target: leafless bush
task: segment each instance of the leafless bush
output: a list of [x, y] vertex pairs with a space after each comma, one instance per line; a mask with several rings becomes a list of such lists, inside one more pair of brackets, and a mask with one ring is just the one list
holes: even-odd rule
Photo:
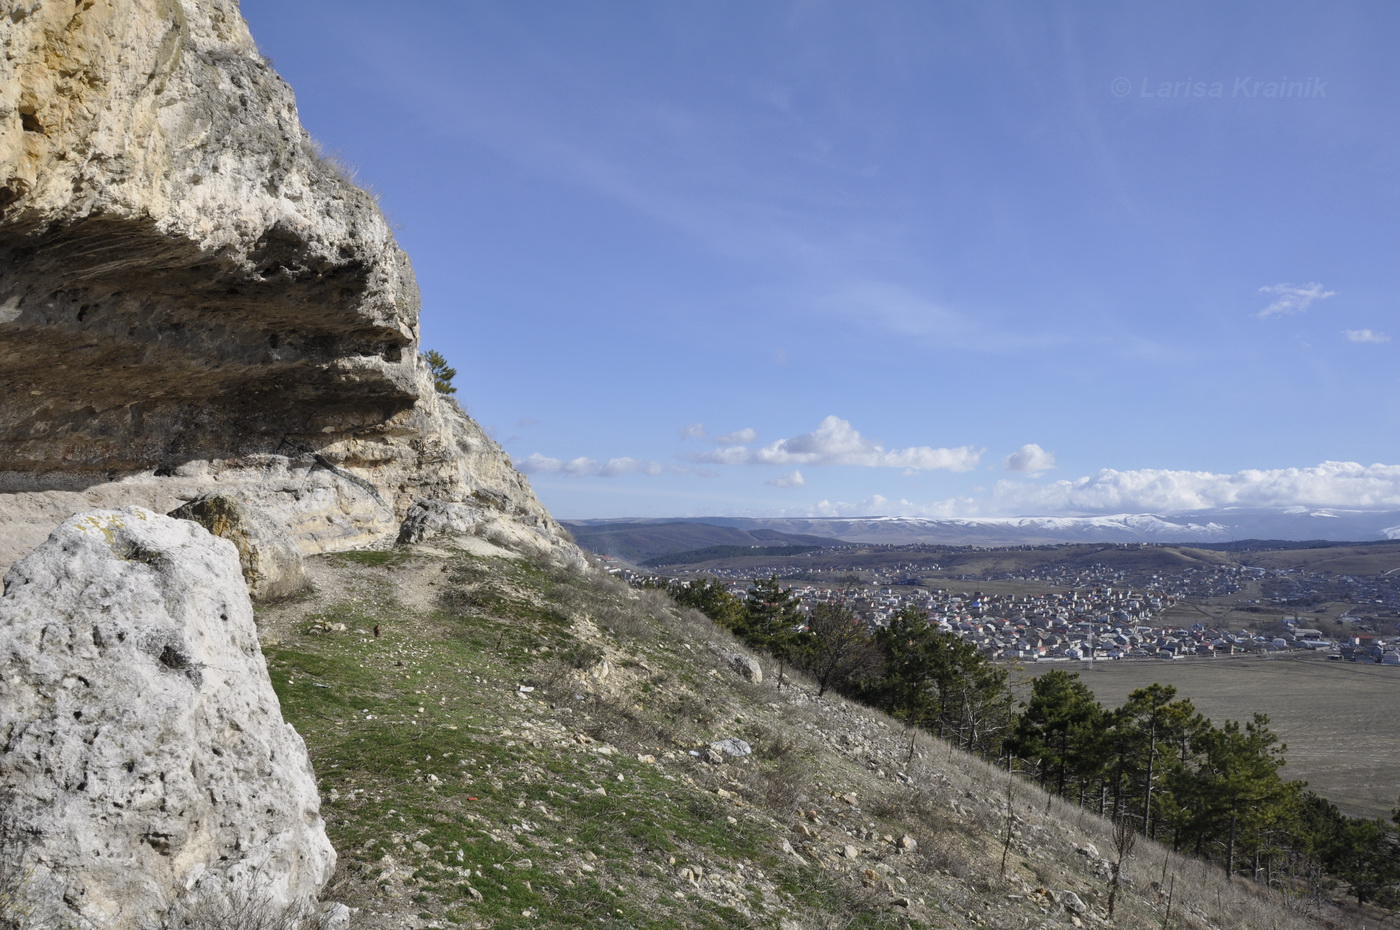
[[630, 752], [651, 748], [666, 736], [651, 722], [637, 713], [623, 701], [605, 694], [596, 693], [589, 696], [584, 706], [582, 728], [588, 736]]
[[812, 762], [804, 748], [788, 734], [771, 727], [765, 726], [744, 735], [753, 746], [752, 764], [748, 767], [743, 780], [745, 791], [774, 811], [787, 812], [795, 808], [806, 795], [811, 776]]
[[1108, 918], [1113, 919], [1115, 906], [1122, 882], [1124, 863], [1133, 851], [1138, 837], [1137, 828], [1133, 818], [1125, 815], [1120, 817], [1114, 822], [1112, 836], [1114, 853], [1107, 905]]
[[531, 679], [532, 683], [551, 698], [557, 700], [565, 698], [575, 692], [578, 668], [562, 657], [553, 657], [536, 666], [535, 673]]
[[304, 899], [287, 906], [275, 901], [259, 888], [260, 882], [254, 881], [225, 889], [213, 889], [206, 883], [196, 891], [176, 901], [158, 921], [145, 925], [151, 930], [349, 930], [349, 909], [339, 908], [339, 918], [333, 909], [321, 907], [314, 900]]
[[881, 920], [883, 897], [877, 890], [838, 879], [830, 880], [812, 873], [806, 873], [803, 877], [809, 883], [806, 888], [799, 887], [793, 897], [800, 902], [820, 900], [824, 906], [819, 913], [806, 912], [803, 926], [809, 926], [817, 930], [844, 930], [858, 923], [863, 926], [895, 925], [893, 921]]
[[723, 638], [737, 647], [737, 642], [731, 634], [719, 627], [708, 617], [699, 610], [692, 608], [682, 608], [674, 614], [676, 618], [673, 624], [676, 632], [688, 639]]
[[652, 616], [642, 603], [619, 598], [609, 598], [593, 605], [593, 612], [597, 625], [616, 637], [634, 639], [649, 639], [652, 635]]
[[920, 839], [919, 855], [923, 862], [923, 871], [941, 871], [964, 882], [986, 879], [986, 863], [968, 847], [966, 839], [958, 833], [943, 833]]
[[952, 814], [948, 806], [927, 789], [902, 786], [888, 790], [876, 797], [871, 804], [871, 810], [877, 817], [890, 820], [902, 820], [930, 833], [946, 832], [953, 827]]

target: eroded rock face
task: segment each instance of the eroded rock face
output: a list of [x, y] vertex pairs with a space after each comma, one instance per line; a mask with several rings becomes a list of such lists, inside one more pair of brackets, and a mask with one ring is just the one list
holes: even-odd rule
[[170, 512], [169, 516], [196, 522], [214, 535], [232, 542], [237, 550], [240, 567], [250, 595], [255, 600], [271, 602], [301, 594], [308, 587], [302, 554], [284, 530], [235, 498], [222, 495], [207, 495], [190, 502]]
[[546, 526], [567, 555], [573, 549], [498, 446], [451, 401], [437, 394], [418, 356], [418, 292], [410, 266], [373, 199], [350, 183], [300, 128], [292, 92], [260, 56], [232, 0], [125, 0], [118, 4], [63, 0], [16, 0], [0, 22], [0, 566], [37, 544], [61, 518], [76, 510], [136, 503], [164, 511], [209, 491], [238, 496], [285, 526], [305, 553], [352, 548], [391, 538], [414, 500], [439, 499], [471, 505], [485, 492], [510, 502], [508, 509]]
[[276, 909], [313, 899], [330, 875], [336, 861], [319, 814], [319, 798], [304, 744], [283, 719], [259, 647], [234, 545], [191, 523], [135, 508], [80, 514], [64, 522], [46, 543], [10, 568], [0, 608], [0, 782], [9, 792], [7, 806], [26, 840], [24, 889], [40, 917], [84, 918], [104, 930], [136, 928], [193, 897], [258, 896]]

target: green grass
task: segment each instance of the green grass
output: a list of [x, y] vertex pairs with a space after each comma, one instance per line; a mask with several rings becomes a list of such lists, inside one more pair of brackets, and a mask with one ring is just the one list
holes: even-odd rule
[[[583, 693], [582, 671], [599, 663], [604, 648], [579, 636], [565, 607], [539, 595], [561, 586], [548, 572], [528, 565], [493, 564], [463, 556], [436, 610], [414, 616], [395, 603], [335, 603], [309, 616], [306, 629], [318, 621], [347, 623], [349, 633], [307, 636], [268, 649], [270, 671], [286, 717], [304, 736], [316, 765], [332, 840], [366, 891], [402, 897], [452, 925], [505, 925], [521, 920], [623, 927], [742, 927], [743, 915], [699, 897], [677, 870], [697, 860], [746, 861], [771, 868], [779, 864], [763, 827], [742, 817], [743, 810], [636, 757], [699, 744], [712, 717], [704, 699], [672, 685], [705, 677], [683, 666], [638, 677], [634, 687], [620, 694]], [[650, 617], [622, 616], [631, 592], [614, 587], [589, 592], [590, 612], [627, 630], [615, 636], [635, 639], [654, 627]], [[671, 646], [655, 640], [648, 665], [664, 657]], [[548, 720], [556, 713], [578, 725], [578, 733]], [[385, 631], [379, 638], [356, 633], [379, 622]], [[639, 713], [632, 700], [649, 701], [656, 715]], [[377, 558], [353, 562], [378, 569], [387, 563]]]

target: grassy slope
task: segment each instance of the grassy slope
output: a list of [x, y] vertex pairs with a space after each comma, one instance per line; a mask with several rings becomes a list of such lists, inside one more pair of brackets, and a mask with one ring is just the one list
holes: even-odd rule
[[[260, 612], [265, 647], [285, 713], [307, 740], [326, 801], [322, 811], [342, 860], [328, 895], [360, 908], [357, 927], [742, 927], [801, 928], [1105, 926], [1105, 862], [1075, 850], [1089, 842], [1111, 857], [1110, 833], [1098, 819], [1017, 782], [1006, 879], [1000, 877], [1007, 790], [1006, 775], [922, 735], [909, 755], [909, 736], [897, 723], [837, 698], [818, 698], [804, 681], [781, 688], [740, 678], [722, 655], [737, 648], [723, 632], [655, 592], [633, 592], [604, 577], [581, 579], [521, 563], [422, 549], [411, 552], [359, 553], [315, 559], [316, 595]], [[1161, 928], [1166, 913], [1150, 882], [1175, 878], [1171, 927], [1316, 927], [1279, 898], [1201, 867], [1142, 844], [1127, 867], [1133, 882], [1111, 926]], [[752, 744], [753, 755], [714, 763], [703, 756], [711, 741], [733, 736]], [[1073, 891], [1090, 906], [1077, 918], [1045, 892]]]

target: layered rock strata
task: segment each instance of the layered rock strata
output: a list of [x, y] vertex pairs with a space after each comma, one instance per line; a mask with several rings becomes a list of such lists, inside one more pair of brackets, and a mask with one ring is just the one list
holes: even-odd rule
[[319, 814], [319, 798], [305, 747], [283, 718], [261, 653], [235, 546], [194, 524], [134, 508], [78, 514], [60, 526], [46, 543], [10, 568], [0, 602], [0, 781], [8, 836], [7, 869], [23, 878], [5, 890], [7, 915], [28, 914], [33, 926], [89, 926], [110, 930], [158, 926], [167, 914], [259, 908], [267, 916], [307, 907], [330, 876], [336, 860]]
[[60, 519], [78, 509], [136, 503], [164, 512], [206, 492], [233, 495], [285, 527], [304, 553], [353, 548], [395, 538], [402, 519], [416, 500], [447, 500], [514, 524], [535, 551], [568, 561], [582, 560], [498, 446], [449, 399], [437, 394], [418, 354], [418, 293], [413, 273], [375, 202], [319, 151], [299, 125], [293, 94], [258, 52], [233, 0], [16, 0], [0, 20], [0, 524], [0, 566], [37, 544]]

